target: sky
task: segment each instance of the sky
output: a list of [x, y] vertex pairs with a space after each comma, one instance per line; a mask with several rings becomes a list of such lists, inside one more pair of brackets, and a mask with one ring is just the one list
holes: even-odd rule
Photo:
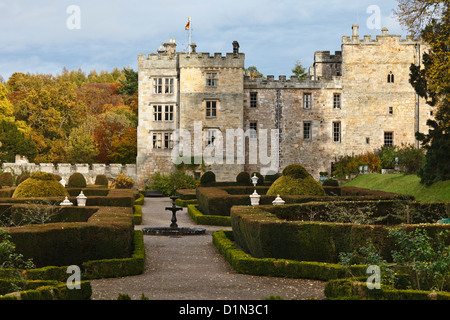
[[392, 14], [398, 3], [394, 0], [317, 0], [313, 1], [295, 0], [158, 0], [96, 0], [92, 1], [60, 0], [0, 0], [0, 74], [6, 82], [13, 72], [59, 74], [64, 67], [70, 70], [81, 69], [87, 73], [93, 70], [97, 71], [128, 67], [137, 70], [137, 55], [155, 53], [160, 44], [175, 38], [178, 51], [186, 51], [189, 41], [185, 26], [190, 16], [192, 25], [192, 42], [197, 43], [197, 52], [222, 53], [232, 52], [232, 42], [236, 40], [240, 45], [240, 52], [245, 53], [246, 67], [254, 66], [265, 75], [289, 75], [298, 59], [305, 68], [312, 65], [315, 51], [329, 51], [333, 53], [341, 49], [342, 35], [352, 36], [352, 24], [358, 24], [360, 37], [367, 35], [375, 36], [381, 34], [381, 28], [387, 27], [390, 34], [406, 35]]

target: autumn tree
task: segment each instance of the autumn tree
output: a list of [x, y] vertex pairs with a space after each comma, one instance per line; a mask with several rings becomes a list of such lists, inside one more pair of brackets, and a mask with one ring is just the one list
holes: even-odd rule
[[60, 161], [63, 153], [61, 147], [62, 143], [56, 142], [66, 138], [73, 128], [78, 126], [84, 120], [80, 115], [85, 115], [85, 106], [77, 101], [76, 86], [74, 83], [67, 82], [50, 75], [46, 75], [38, 74], [34, 75], [14, 74], [7, 83], [11, 89], [10, 100], [14, 106], [14, 115], [17, 120], [26, 122], [32, 130], [32, 139], [35, 140], [40, 155], [45, 155], [44, 159], [56, 161], [56, 159], [49, 159], [48, 154], [58, 155], [56, 158]]
[[115, 134], [112, 138], [111, 142], [112, 150], [108, 157], [111, 163], [116, 163], [125, 164], [136, 163], [137, 151], [137, 129], [134, 127], [130, 127], [119, 134]]
[[400, 0], [397, 14], [401, 23], [411, 32], [420, 35], [421, 39], [429, 45], [429, 52], [424, 52], [422, 65], [411, 65], [410, 82], [419, 96], [426, 99], [427, 103], [435, 108], [435, 119], [427, 121], [430, 131], [426, 134], [418, 132], [416, 136], [426, 150], [425, 164], [419, 171], [421, 182], [429, 185], [437, 181], [450, 179], [450, 132], [450, 13], [450, 2], [446, 0], [406, 1]]
[[81, 87], [77, 89], [77, 93], [78, 101], [86, 106], [87, 115], [98, 115], [104, 112], [104, 106], [106, 105], [119, 106], [124, 105], [124, 101], [120, 95], [118, 95], [117, 91], [121, 84], [115, 83], [95, 83], [93, 84], [86, 84]]
[[95, 162], [95, 160], [99, 153], [94, 141], [93, 136], [90, 131], [88, 126], [84, 125], [77, 128], [74, 128], [69, 136], [67, 143], [67, 161], [73, 164], [78, 163], [87, 163], [91, 164]]

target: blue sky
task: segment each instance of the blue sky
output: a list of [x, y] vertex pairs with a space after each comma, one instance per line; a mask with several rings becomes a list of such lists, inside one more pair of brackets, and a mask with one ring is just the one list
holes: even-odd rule
[[[0, 73], [6, 81], [13, 72], [58, 74], [64, 66], [70, 70], [82, 68], [86, 73], [93, 69], [97, 71], [128, 67], [137, 70], [137, 54], [155, 53], [162, 42], [168, 42], [170, 38], [176, 38], [178, 51], [184, 51], [188, 43], [188, 34], [184, 28], [190, 15], [192, 20], [192, 41], [196, 43], [198, 52], [232, 52], [232, 41], [237, 40], [240, 44], [240, 50], [246, 54], [246, 67], [254, 65], [265, 75], [291, 75], [291, 70], [298, 58], [306, 68], [312, 64], [314, 51], [327, 50], [332, 52], [340, 50], [342, 35], [351, 35], [351, 26], [356, 23], [360, 25], [360, 36], [381, 34], [381, 30], [372, 24], [373, 11], [367, 13], [368, 7], [376, 5], [380, 13], [380, 27], [387, 27], [392, 34], [406, 35], [391, 13], [397, 6], [397, 0], [317, 0], [313, 1], [293, 0], [174, 0], [170, 1], [116, 0], [72, 1], [62, 0], [0, 0], [0, 28], [2, 32], [0, 44]], [[80, 8], [79, 29], [68, 29], [67, 24], [72, 12], [67, 13], [67, 8], [74, 4]]]

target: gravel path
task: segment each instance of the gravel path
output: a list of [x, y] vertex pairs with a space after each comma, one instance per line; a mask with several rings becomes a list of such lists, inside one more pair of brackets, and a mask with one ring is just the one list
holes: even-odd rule
[[[212, 243], [211, 235], [213, 231], [221, 229], [230, 229], [225, 227], [201, 226], [194, 224], [185, 210], [177, 212], [178, 227], [200, 227], [206, 229], [206, 234], [177, 237], [144, 235], [144, 240], [146, 251], [146, 266], [143, 275], [120, 278], [92, 280], [91, 284], [93, 292], [92, 300], [116, 300], [119, 294], [127, 294], [134, 300], [140, 299], [143, 294], [151, 300], [258, 300], [267, 298], [271, 296], [279, 296], [284, 299], [306, 300], [311, 298], [316, 299], [324, 299], [324, 283], [319, 281], [245, 275], [236, 273], [218, 252]], [[171, 200], [167, 198], [146, 198], [143, 208], [143, 223], [135, 229], [141, 229], [145, 227], [169, 227], [172, 212], [165, 211], [165, 207], [171, 205]]]

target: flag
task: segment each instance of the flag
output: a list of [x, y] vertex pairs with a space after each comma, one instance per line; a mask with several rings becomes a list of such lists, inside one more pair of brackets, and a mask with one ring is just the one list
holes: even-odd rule
[[191, 29], [190, 28], [190, 17], [189, 17], [187, 25], [185, 26], [185, 30]]

